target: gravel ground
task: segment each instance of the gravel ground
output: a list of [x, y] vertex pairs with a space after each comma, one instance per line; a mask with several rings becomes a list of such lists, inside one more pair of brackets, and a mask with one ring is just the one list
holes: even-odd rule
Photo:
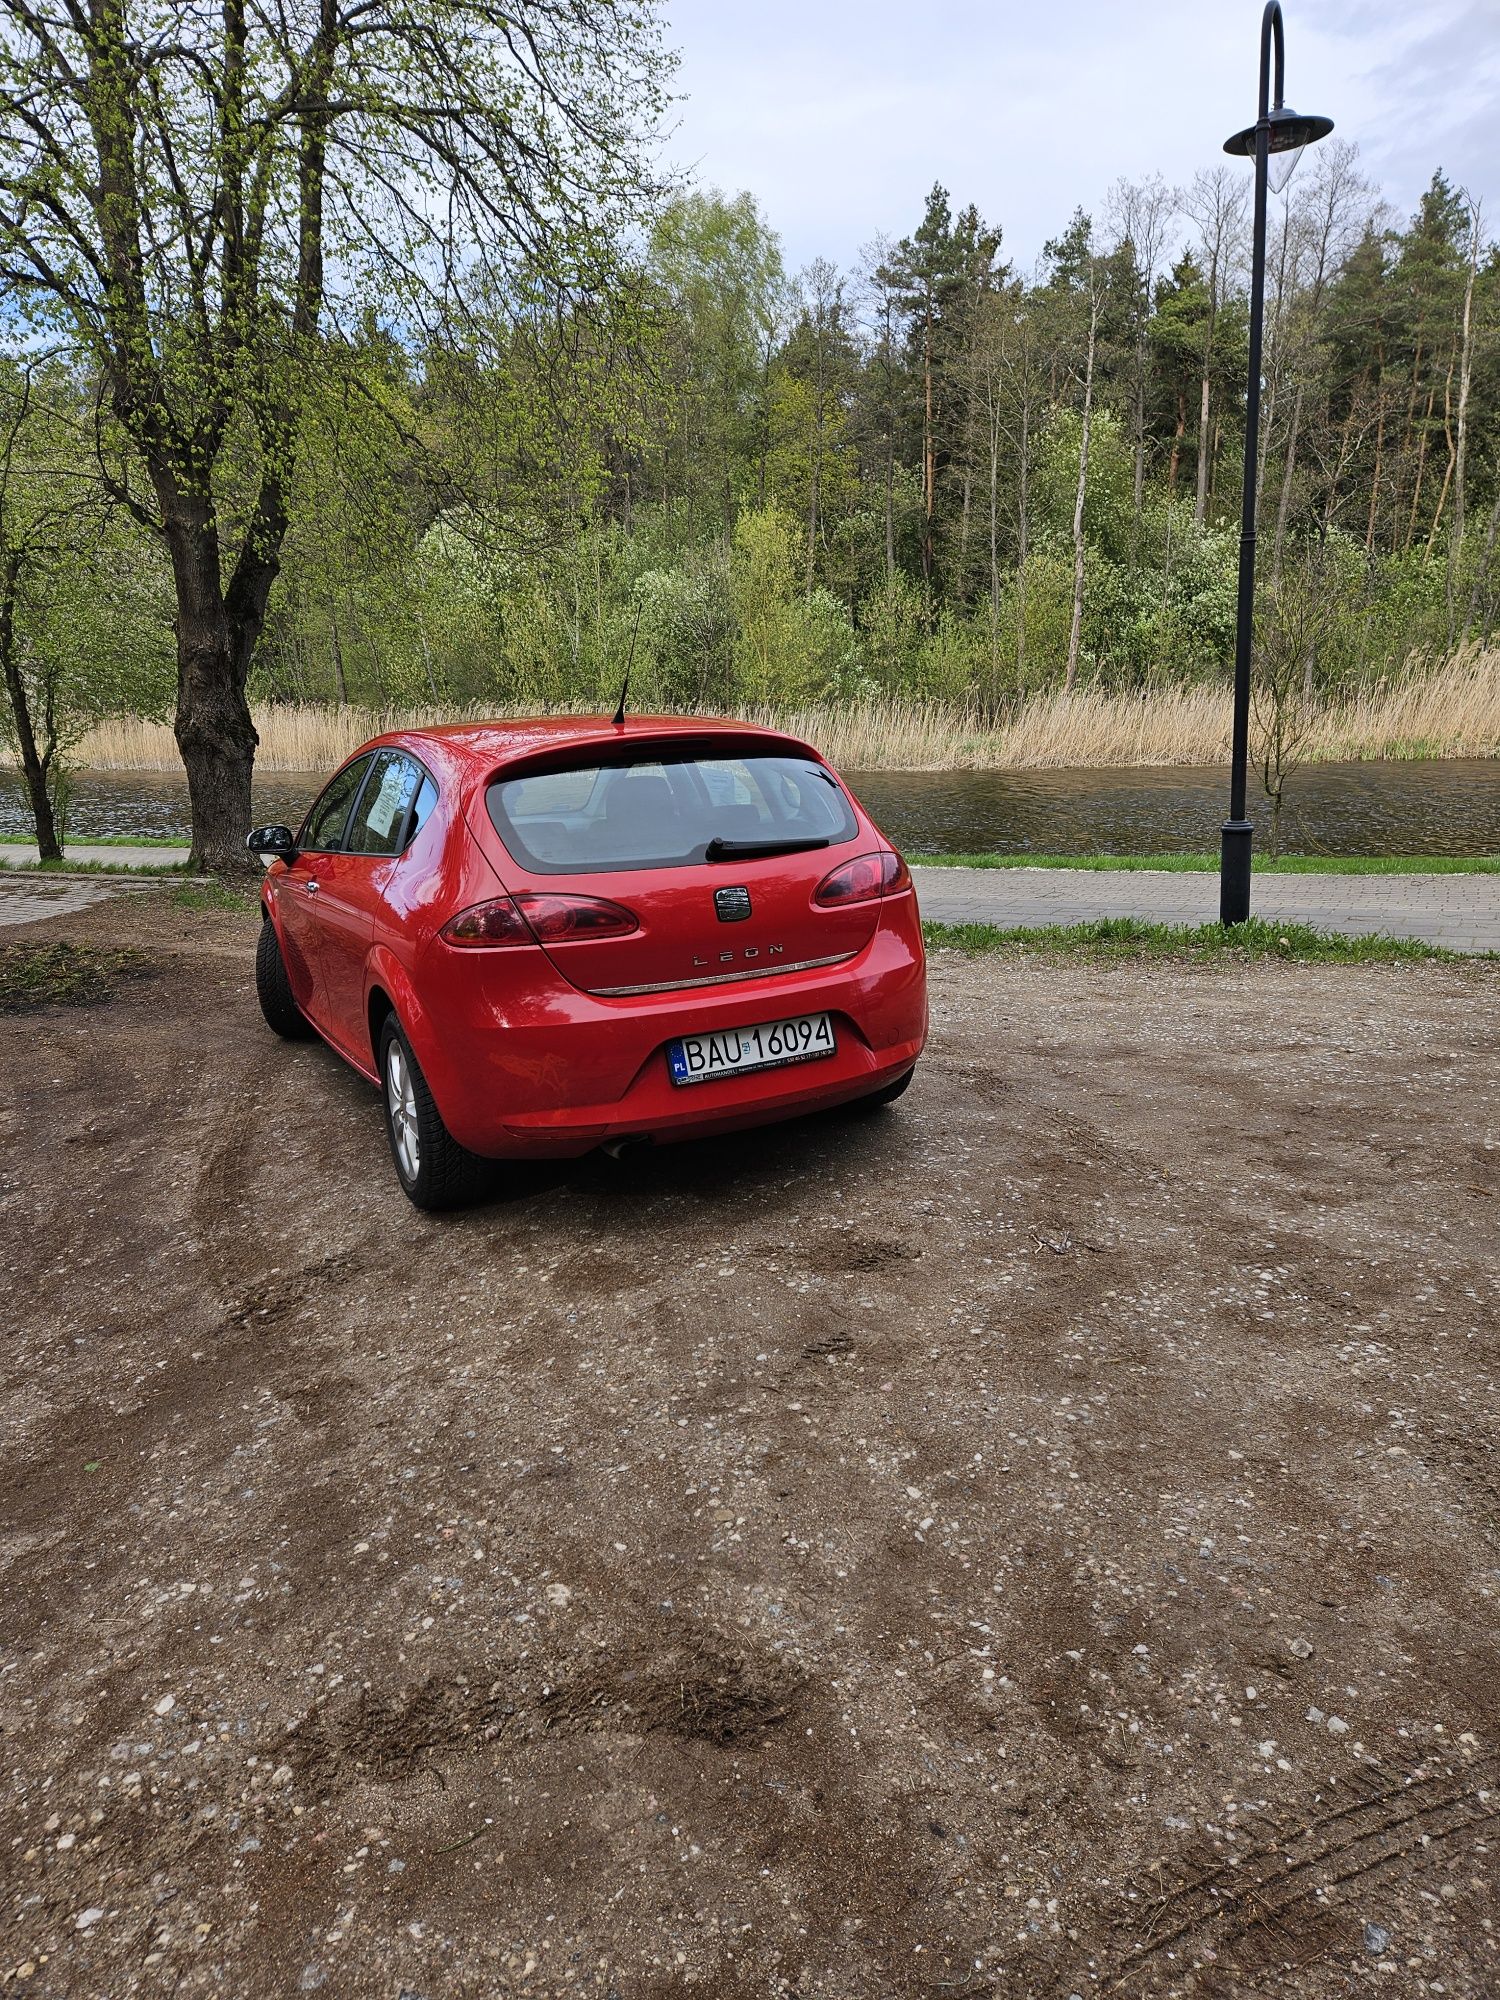
[[100, 1005], [8, 1016], [0, 1032], [0, 1217], [7, 1268], [0, 1606], [0, 1986], [30, 1995], [619, 1996], [1298, 1995], [1499, 1992], [1500, 1409], [1500, 1014], [1494, 968], [1110, 967], [937, 957], [932, 1049], [902, 1104], [617, 1164], [601, 1159], [547, 1173], [462, 1218], [422, 1219], [397, 1194], [372, 1094], [321, 1047], [284, 1048], [261, 1028], [249, 984], [253, 918], [179, 911], [155, 894], [37, 921], [23, 935], [152, 946], [161, 968]]

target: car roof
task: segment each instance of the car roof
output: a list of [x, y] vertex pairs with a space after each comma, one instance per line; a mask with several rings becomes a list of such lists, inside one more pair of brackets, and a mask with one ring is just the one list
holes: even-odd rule
[[395, 730], [372, 739], [360, 748], [367, 750], [389, 745], [408, 748], [420, 757], [426, 748], [456, 774], [471, 778], [492, 773], [505, 766], [549, 751], [582, 748], [618, 749], [621, 745], [671, 742], [674, 738], [699, 741], [714, 737], [755, 739], [816, 757], [812, 747], [771, 727], [717, 718], [643, 715], [630, 717], [619, 726], [606, 717], [562, 716], [469, 721]]

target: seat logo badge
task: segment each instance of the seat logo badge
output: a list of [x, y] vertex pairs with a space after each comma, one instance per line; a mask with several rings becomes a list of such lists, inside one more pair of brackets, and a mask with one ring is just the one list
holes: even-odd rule
[[749, 890], [742, 885], [717, 889], [714, 894], [714, 904], [719, 921], [729, 923], [748, 919], [753, 914]]

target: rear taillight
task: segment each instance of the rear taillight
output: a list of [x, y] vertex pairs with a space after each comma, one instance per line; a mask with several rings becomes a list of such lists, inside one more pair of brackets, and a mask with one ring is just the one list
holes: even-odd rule
[[546, 945], [630, 935], [639, 929], [637, 918], [624, 907], [604, 899], [541, 893], [493, 899], [460, 913], [445, 926], [440, 935], [451, 945], [470, 948], [489, 948], [538, 943]]
[[536, 940], [511, 898], [501, 897], [473, 906], [451, 919], [439, 933], [449, 945], [471, 948], [495, 947], [532, 944]]
[[910, 888], [911, 880], [906, 864], [900, 855], [891, 850], [863, 855], [833, 871], [823, 879], [814, 893], [813, 902], [824, 907], [833, 907], [880, 898]]
[[625, 936], [639, 930], [638, 920], [628, 909], [606, 899], [549, 894], [522, 894], [515, 900], [537, 940], [544, 945]]

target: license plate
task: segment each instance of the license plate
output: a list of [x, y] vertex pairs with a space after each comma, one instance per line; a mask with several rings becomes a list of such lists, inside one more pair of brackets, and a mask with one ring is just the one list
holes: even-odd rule
[[686, 1036], [667, 1045], [670, 1073], [675, 1084], [693, 1084], [834, 1054], [835, 1037], [830, 1014], [824, 1013], [701, 1035]]

